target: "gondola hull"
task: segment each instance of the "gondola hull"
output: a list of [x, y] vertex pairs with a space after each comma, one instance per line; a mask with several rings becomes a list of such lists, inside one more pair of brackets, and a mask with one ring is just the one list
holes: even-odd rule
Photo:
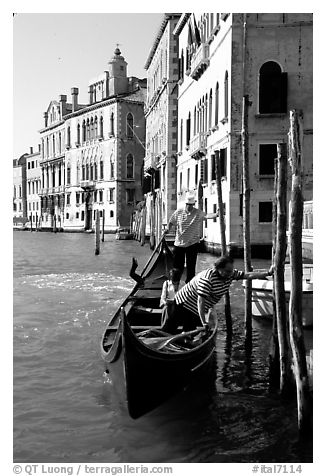
[[[165, 349], [156, 349], [140, 338], [139, 329], [143, 323], [144, 328], [151, 328], [151, 319], [154, 328], [158, 328], [158, 312], [151, 312], [148, 308], [136, 315], [137, 304], [148, 296], [152, 299], [160, 293], [161, 283], [156, 290], [151, 282], [152, 289], [140, 289], [136, 286], [130, 295], [122, 305], [122, 309], [117, 312], [108, 325], [103, 337], [101, 349], [110, 377], [120, 396], [124, 399], [131, 417], [136, 419], [156, 408], [193, 382], [197, 380], [197, 377], [208, 369], [213, 357], [215, 347], [217, 324], [213, 326], [197, 345], [191, 348], [176, 352]], [[170, 265], [172, 264], [170, 252], [164, 241], [160, 253], [147, 274], [147, 283], [154, 275], [159, 276], [164, 268], [164, 260], [168, 260]]]

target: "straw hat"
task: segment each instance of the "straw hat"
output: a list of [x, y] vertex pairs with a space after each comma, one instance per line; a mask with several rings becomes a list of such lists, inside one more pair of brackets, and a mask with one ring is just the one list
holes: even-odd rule
[[196, 202], [195, 195], [193, 193], [189, 192], [186, 194], [186, 198], [185, 203], [188, 204], [194, 205]]

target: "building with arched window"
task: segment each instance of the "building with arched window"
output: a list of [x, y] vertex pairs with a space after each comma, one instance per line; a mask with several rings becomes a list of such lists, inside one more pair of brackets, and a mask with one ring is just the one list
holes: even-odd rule
[[27, 217], [29, 221], [29, 226], [32, 226], [34, 228], [39, 228], [41, 225], [41, 199], [39, 194], [41, 190], [41, 169], [40, 165], [41, 147], [40, 144], [38, 151], [34, 152], [32, 147], [30, 147], [30, 153], [26, 157], [26, 191]]
[[[253, 247], [270, 247], [272, 240], [272, 203], [274, 192], [274, 159], [277, 155], [277, 143], [286, 142], [289, 125], [289, 110], [294, 109], [303, 111], [304, 200], [312, 200], [312, 14], [288, 13], [262, 13], [236, 14], [230, 13], [204, 14], [183, 13], [174, 30], [179, 46], [178, 51], [180, 76], [178, 95], [178, 127], [177, 206], [183, 205], [186, 192], [190, 191], [196, 193], [198, 206], [208, 213], [217, 212], [216, 164], [219, 160], [222, 176], [222, 192], [226, 225], [226, 240], [231, 249], [241, 248], [243, 243], [242, 190], [242, 153], [241, 142], [243, 95], [249, 95], [248, 119], [251, 203], [251, 240]], [[203, 235], [207, 248], [212, 250], [220, 247], [221, 241], [219, 223], [217, 219], [204, 221]]]
[[164, 14], [162, 21], [145, 65], [147, 72], [147, 97], [145, 109], [146, 125], [146, 155], [144, 163], [145, 174], [143, 187], [146, 199], [147, 216], [146, 234], [151, 236], [151, 245], [154, 245], [154, 235], [158, 241], [162, 230], [162, 223], [166, 224], [169, 217], [176, 206], [176, 176], [177, 144], [177, 96], [179, 75], [178, 64], [178, 41], [172, 34], [181, 14]]
[[13, 221], [14, 227], [22, 227], [26, 223], [27, 219], [27, 213], [26, 190], [26, 158], [29, 154], [24, 154], [19, 158], [13, 160]]
[[127, 76], [127, 63], [117, 47], [105, 73], [89, 81], [89, 103], [85, 105], [77, 104], [78, 88], [72, 88], [72, 108], [64, 117], [65, 136], [70, 140], [66, 145], [65, 156], [65, 184], [64, 231], [81, 231], [94, 229], [97, 209], [104, 220], [105, 230], [114, 232], [118, 226], [128, 226], [136, 204], [143, 199], [141, 186], [145, 131], [144, 106], [146, 87], [146, 80]]

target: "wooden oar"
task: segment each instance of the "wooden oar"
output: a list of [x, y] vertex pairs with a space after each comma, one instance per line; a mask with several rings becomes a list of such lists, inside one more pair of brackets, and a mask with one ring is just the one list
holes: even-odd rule
[[169, 344], [178, 340], [181, 338], [192, 336], [199, 333], [200, 332], [205, 331], [205, 327], [201, 327], [194, 330], [190, 331], [180, 334], [173, 336], [170, 338], [165, 342], [160, 345], [157, 349], [160, 350], [162, 349]]

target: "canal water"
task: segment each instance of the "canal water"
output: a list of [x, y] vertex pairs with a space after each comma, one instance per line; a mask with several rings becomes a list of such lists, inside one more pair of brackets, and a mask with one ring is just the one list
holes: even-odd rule
[[[268, 350], [271, 328], [270, 323], [253, 321], [253, 348], [251, 356], [246, 355], [244, 346], [243, 305], [243, 289], [239, 281], [231, 286], [231, 302], [234, 321], [234, 334], [231, 342], [227, 342], [223, 316], [220, 316], [216, 350], [216, 377], [210, 389], [193, 388], [175, 397], [174, 401], [135, 421], [130, 419], [120, 401], [116, 399], [113, 387], [100, 356], [100, 340], [107, 321], [134, 285], [128, 275], [132, 256], [137, 256], [140, 270], [151, 254], [148, 245], [141, 247], [137, 241], [116, 241], [112, 235], [106, 235], [99, 257], [94, 255], [94, 235], [85, 234], [18, 232], [14, 233], [14, 332], [13, 350], [14, 356], [14, 462], [104, 462], [108, 463], [129, 462], [133, 463], [170, 462], [312, 462], [312, 444], [299, 445], [297, 438], [295, 402], [283, 403], [276, 397], [268, 394]], [[198, 261], [198, 271], [212, 264], [216, 258], [208, 254], [200, 254]], [[266, 268], [269, 262], [254, 259], [254, 268]], [[306, 336], [307, 345], [311, 346], [313, 332], [307, 331]], [[242, 261], [235, 264], [242, 270]]]

